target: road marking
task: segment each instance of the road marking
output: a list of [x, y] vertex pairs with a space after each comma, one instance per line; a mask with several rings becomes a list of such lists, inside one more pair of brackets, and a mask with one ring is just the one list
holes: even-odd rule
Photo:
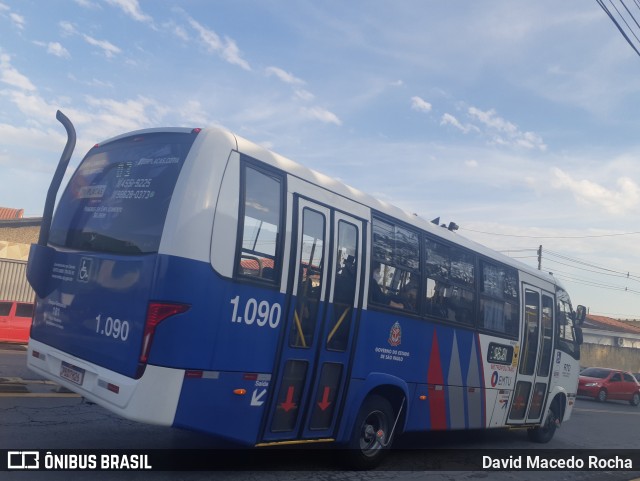
[[578, 408], [574, 408], [574, 411], [585, 412], [606, 413], [610, 414], [614, 414], [635, 415], [640, 416], [640, 412], [634, 412], [616, 411], [600, 409], [590, 409]]
[[34, 379], [32, 380], [28, 379], [24, 379], [20, 377], [0, 377], [0, 383], [23, 384], [41, 384], [54, 385], [58, 384], [50, 380], [42, 379]]
[[33, 393], [29, 392], [25, 393], [11, 392], [0, 392], [0, 398], [20, 398], [24, 397], [35, 398], [44, 398], [48, 397], [57, 398], [67, 398], [82, 397], [78, 394], [74, 393], [57, 393], [53, 392], [47, 393]]
[[0, 353], [3, 355], [19, 355], [24, 357], [26, 355], [27, 351], [26, 350], [22, 350], [10, 349], [12, 350], [6, 349], [0, 349]]
[[[81, 396], [62, 387], [52, 381], [44, 379], [25, 379], [18, 377], [0, 377], [0, 397], [5, 398], [28, 397], [34, 398], [53, 397], [81, 397]], [[45, 386], [51, 387], [48, 391], [42, 392]]]

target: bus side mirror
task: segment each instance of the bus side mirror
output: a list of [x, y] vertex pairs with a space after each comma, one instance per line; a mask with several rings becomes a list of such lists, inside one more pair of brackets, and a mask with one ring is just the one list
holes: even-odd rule
[[576, 316], [576, 321], [577, 325], [581, 325], [584, 323], [586, 316], [586, 307], [582, 305], [578, 305], [577, 307]]

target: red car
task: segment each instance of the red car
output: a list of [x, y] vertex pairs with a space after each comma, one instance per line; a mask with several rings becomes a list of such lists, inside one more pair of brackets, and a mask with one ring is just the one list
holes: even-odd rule
[[29, 338], [31, 324], [33, 314], [34, 304], [14, 301], [0, 301], [0, 342], [13, 342], [26, 343]]
[[640, 403], [640, 384], [631, 373], [614, 369], [606, 368], [595, 368], [588, 368], [581, 372], [579, 376], [578, 395], [592, 397], [603, 403], [606, 399], [616, 400], [625, 400], [635, 407]]

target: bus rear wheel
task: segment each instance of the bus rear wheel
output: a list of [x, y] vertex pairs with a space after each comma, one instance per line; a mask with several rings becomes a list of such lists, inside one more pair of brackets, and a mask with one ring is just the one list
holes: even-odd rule
[[391, 444], [391, 440], [394, 412], [390, 402], [384, 397], [377, 395], [372, 395], [365, 400], [359, 411], [346, 454], [346, 460], [349, 466], [356, 469], [371, 469], [379, 464], [387, 452]]

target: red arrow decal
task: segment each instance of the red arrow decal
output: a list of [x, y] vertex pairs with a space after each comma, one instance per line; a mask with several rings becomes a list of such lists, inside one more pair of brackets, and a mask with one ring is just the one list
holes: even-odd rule
[[288, 388], [286, 400], [281, 405], [285, 412], [289, 412], [291, 410], [296, 408], [297, 407], [295, 403], [293, 403], [294, 387], [295, 386], [289, 386]]
[[330, 387], [326, 386], [324, 388], [322, 401], [317, 403], [319, 404], [318, 405], [322, 411], [324, 411], [330, 406], [331, 402], [328, 400], [330, 392]]

